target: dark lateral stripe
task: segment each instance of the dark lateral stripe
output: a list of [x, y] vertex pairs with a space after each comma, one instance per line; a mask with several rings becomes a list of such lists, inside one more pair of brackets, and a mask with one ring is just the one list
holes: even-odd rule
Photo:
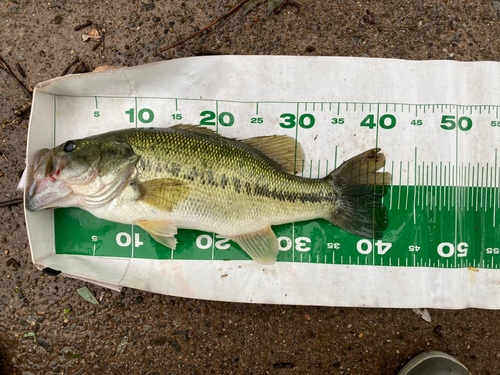
[[167, 165], [166, 164], [165, 171], [166, 173], [170, 173], [172, 176], [177, 177], [178, 177], [182, 167], [180, 164], [175, 163], [171, 163]]
[[326, 193], [322, 191], [318, 193], [310, 193], [292, 192], [272, 190], [266, 185], [259, 185], [257, 184], [253, 186], [253, 193], [249, 183], [245, 183], [245, 193], [249, 195], [253, 195], [262, 196], [282, 201], [292, 202], [311, 203], [333, 202], [335, 197], [331, 191]]
[[234, 188], [237, 193], [240, 193], [241, 189], [241, 183], [239, 179], [237, 178], [233, 178], [233, 184]]
[[221, 188], [225, 189], [227, 185], [228, 181], [228, 180], [225, 174], [224, 173], [221, 177], [220, 184]]
[[[203, 185], [207, 185], [212, 187], [225, 189], [232, 186], [235, 192], [245, 194], [265, 197], [285, 202], [317, 203], [326, 202], [333, 202], [336, 195], [332, 192], [327, 192], [321, 191], [313, 193], [286, 191], [278, 191], [269, 187], [269, 185], [256, 183], [242, 182], [240, 178], [234, 177], [229, 178], [224, 174], [216, 176], [212, 170], [199, 171], [194, 167], [188, 171], [182, 171], [182, 165], [177, 163], [167, 163], [165, 164], [156, 166], [156, 172], [160, 172], [169, 174], [174, 177], [179, 177], [191, 181], [198, 181]], [[140, 170], [149, 168], [150, 162], [140, 158], [139, 165]]]

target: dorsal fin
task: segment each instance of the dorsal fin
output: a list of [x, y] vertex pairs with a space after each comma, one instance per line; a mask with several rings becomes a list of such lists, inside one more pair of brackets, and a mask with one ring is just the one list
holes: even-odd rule
[[199, 125], [183, 124], [178, 124], [171, 127], [171, 128], [184, 130], [215, 137], [224, 138], [223, 136], [217, 133], [213, 130]]
[[[286, 173], [294, 174], [302, 172], [304, 159], [305, 159], [303, 149], [299, 142], [294, 139], [294, 138], [282, 135], [274, 135], [270, 136], [262, 136], [245, 139], [239, 141], [257, 149], [278, 163]], [[215, 137], [234, 140], [236, 139], [224, 137], [213, 130], [199, 125], [181, 124], [172, 126], [172, 128], [184, 130]]]
[[242, 140], [240, 141], [257, 149], [275, 161], [283, 168], [285, 172], [292, 174], [300, 173], [303, 169], [304, 153], [303, 149], [300, 143], [294, 139], [294, 138], [282, 135], [274, 135], [272, 136], [260, 136]]

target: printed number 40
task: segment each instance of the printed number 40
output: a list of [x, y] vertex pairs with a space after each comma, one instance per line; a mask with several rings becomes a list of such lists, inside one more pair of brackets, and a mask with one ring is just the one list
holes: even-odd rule
[[[362, 254], [366, 255], [371, 253], [373, 249], [372, 242], [371, 240], [363, 239], [358, 241], [357, 246], [357, 251]], [[377, 250], [377, 254], [382, 255], [383, 255], [388, 252], [391, 248], [392, 247], [392, 243], [386, 243], [381, 240], [379, 240], [375, 242], [375, 246]]]
[[[396, 125], [396, 119], [394, 115], [390, 114], [384, 114], [386, 115], [382, 115], [379, 119], [379, 124], [381, 128], [386, 129], [391, 129], [395, 127]], [[371, 114], [369, 114], [364, 118], [360, 124], [360, 126], [367, 127], [371, 129], [377, 126], [377, 124], [375, 121], [375, 115]]]

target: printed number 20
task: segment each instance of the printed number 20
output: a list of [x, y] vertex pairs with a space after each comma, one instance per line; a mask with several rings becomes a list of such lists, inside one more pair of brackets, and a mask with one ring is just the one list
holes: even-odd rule
[[[216, 116], [215, 112], [211, 111], [202, 111], [199, 115], [203, 117], [201, 121], [200, 120], [200, 125], [211, 126], [215, 126], [216, 124], [215, 120]], [[226, 112], [221, 112], [219, 115], [218, 120], [220, 125], [228, 127], [233, 125], [234, 123], [234, 116], [232, 113]]]

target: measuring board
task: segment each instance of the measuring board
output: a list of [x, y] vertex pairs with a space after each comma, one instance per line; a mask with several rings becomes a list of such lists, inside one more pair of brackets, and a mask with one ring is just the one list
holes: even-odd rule
[[[498, 152], [495, 141], [500, 138], [499, 106], [442, 104], [364, 103], [333, 102], [327, 103], [239, 102], [216, 100], [184, 100], [180, 98], [139, 98], [109, 97], [78, 98], [54, 96], [56, 145], [72, 138], [68, 125], [77, 121], [69, 109], [76, 104], [85, 111], [84, 123], [108, 124], [114, 121], [117, 128], [147, 126], [167, 126], [180, 123], [201, 124], [229, 137], [241, 138], [249, 133], [261, 135], [282, 134], [291, 136], [303, 144], [305, 153], [310, 159], [304, 163], [303, 177], [323, 177], [345, 160], [370, 148], [381, 147], [388, 159], [385, 170], [391, 172], [393, 179], [389, 192], [384, 198], [384, 203], [389, 209], [390, 224], [382, 240], [363, 239], [345, 232], [322, 220], [278, 226], [275, 230], [280, 242], [278, 261], [401, 266], [498, 268], [500, 261], [500, 232], [496, 228], [500, 205]], [[63, 209], [56, 212], [56, 252], [97, 256], [124, 256], [159, 259], [235, 260], [250, 259], [236, 244], [221, 236], [189, 230], [179, 231], [177, 250], [173, 251], [154, 241], [138, 226], [108, 224], [86, 212], [76, 209]], [[475, 145], [479, 138], [490, 142]], [[467, 150], [475, 150], [473, 158]]]
[[[437, 62], [438, 70], [418, 68], [418, 62], [397, 62], [383, 59], [382, 67], [373, 68], [373, 59], [360, 59], [360, 66], [353, 69], [350, 60], [333, 59], [338, 69], [329, 76], [316, 76], [310, 59], [296, 65], [283, 78], [276, 67], [270, 72], [259, 72], [241, 55], [230, 68], [217, 67], [221, 59], [211, 63], [213, 77], [201, 77], [203, 73], [188, 71], [177, 63], [175, 72], [165, 78], [143, 70], [133, 81], [127, 70], [102, 75], [116, 86], [113, 94], [103, 88], [93, 89], [92, 84], [99, 86], [98, 78], [76, 89], [72, 86], [79, 78], [62, 79], [38, 90], [39, 110], [42, 105], [51, 109], [53, 115], [45, 121], [44, 127], [52, 131], [49, 148], [66, 141], [117, 129], [145, 127], [167, 127], [177, 124], [200, 124], [228, 137], [242, 139], [250, 137], [281, 134], [295, 138], [303, 146], [306, 157], [301, 175], [310, 178], [322, 178], [344, 161], [371, 148], [380, 147], [388, 159], [384, 170], [392, 174], [392, 182], [383, 202], [389, 211], [389, 226], [380, 240], [356, 237], [323, 220], [293, 223], [273, 227], [280, 245], [277, 263], [440, 269], [497, 269], [500, 264], [500, 162], [499, 158], [500, 128], [499, 98], [500, 68], [492, 71], [490, 65], [477, 65], [474, 74], [457, 79], [460, 66], [453, 62]], [[55, 254], [95, 258], [114, 258], [213, 262], [214, 261], [252, 261], [234, 242], [217, 234], [179, 229], [177, 249], [171, 250], [156, 242], [141, 227], [107, 222], [77, 208], [56, 209], [53, 217]], [[325, 60], [320, 60], [319, 74], [325, 71]], [[392, 64], [408, 66], [407, 71], [395, 69]], [[256, 75], [244, 77], [248, 68]], [[294, 81], [294, 74], [307, 76]], [[452, 87], [442, 87], [451, 81]]]

